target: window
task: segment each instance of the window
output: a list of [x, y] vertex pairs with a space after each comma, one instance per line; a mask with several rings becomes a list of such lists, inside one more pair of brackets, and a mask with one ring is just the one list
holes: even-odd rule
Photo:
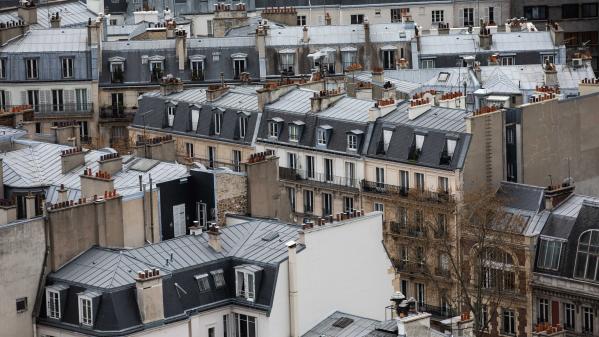
[[346, 184], [347, 186], [354, 187], [356, 186], [355, 171], [355, 164], [352, 162], [346, 162], [345, 165], [345, 176], [347, 181]]
[[294, 71], [294, 58], [295, 54], [293, 53], [280, 53], [280, 63], [281, 61], [280, 71], [283, 75], [285, 73], [288, 75], [293, 75]]
[[525, 6], [524, 9], [524, 14], [527, 19], [532, 20], [543, 20], [547, 19], [548, 9], [547, 11], [547, 6]]
[[236, 273], [236, 290], [237, 288], [236, 295], [239, 297], [243, 297], [249, 300], [254, 300], [255, 296], [255, 279], [254, 273], [237, 270]]
[[362, 24], [364, 21], [364, 15], [362, 14], [354, 14], [350, 16], [350, 23], [353, 24]]
[[256, 329], [256, 318], [251, 316], [240, 314], [235, 313], [236, 329], [236, 337], [254, 337], [258, 336]]
[[295, 188], [291, 187], [287, 187], [287, 193], [289, 198], [290, 208], [292, 212], [295, 212], [296, 210], [296, 193]]
[[404, 246], [399, 247], [400, 261], [405, 262], [409, 261], [408, 247]]
[[577, 18], [579, 17], [579, 5], [577, 4], [563, 4], [562, 7], [562, 19]]
[[307, 155], [306, 158], [306, 174], [307, 178], [315, 178], [315, 160], [314, 156]]
[[6, 77], [6, 59], [2, 58], [1, 60], [0, 58], [0, 77], [1, 79], [5, 79]]
[[246, 62], [245, 58], [238, 58], [233, 60], [234, 79], [238, 79], [240, 78], [242, 73], [246, 72]]
[[320, 145], [326, 145], [327, 143], [326, 134], [326, 130], [322, 129], [318, 129], [317, 132], [317, 144]]
[[8, 100], [9, 94], [9, 92], [5, 90], [0, 90], [0, 109], [7, 111], [8, 109], [7, 107], [9, 103], [9, 98]]
[[296, 20], [297, 26], [306, 26], [307, 24], [306, 16], [304, 15], [298, 15]]
[[215, 167], [216, 155], [216, 148], [213, 146], [208, 146], [208, 166], [209, 168], [213, 168]]
[[482, 256], [483, 270], [483, 287], [488, 288], [494, 288], [509, 291], [513, 291], [515, 288], [515, 274], [512, 257], [501, 249], [493, 248], [488, 248], [479, 253], [484, 255]]
[[299, 140], [299, 132], [298, 128], [300, 128], [296, 125], [290, 125], [289, 128], [289, 141], [292, 142], [298, 142]]
[[21, 313], [27, 311], [27, 297], [22, 297], [24, 298], [20, 298], [16, 299], [16, 309], [17, 313]]
[[583, 314], [582, 321], [582, 328], [583, 332], [585, 332], [591, 334], [594, 332], [594, 315], [593, 308], [589, 307], [583, 307], [582, 310]]
[[478, 316], [479, 326], [482, 327], [483, 330], [487, 330], [488, 328], [489, 319], [488, 318], [488, 309], [486, 305], [481, 305], [481, 315]]
[[385, 154], [387, 152], [390, 145], [390, 142], [393, 135], [393, 130], [389, 130], [385, 129], [383, 131], [383, 150]]
[[239, 136], [242, 140], [243, 139], [246, 137], [247, 130], [247, 126], [248, 118], [244, 116], [240, 116], [242, 117], [239, 117]]
[[35, 133], [39, 134], [42, 133], [41, 124], [40, 122], [36, 122], [35, 125]]
[[40, 107], [39, 105], [40, 101], [39, 90], [28, 90], [27, 93], [27, 103], [32, 106], [33, 111], [38, 112], [39, 112]]
[[395, 50], [384, 50], [382, 51], [383, 57], [383, 68], [386, 69], [395, 69]]
[[549, 300], [545, 299], [539, 299], [539, 308], [537, 320], [540, 323], [549, 322]]
[[435, 60], [433, 59], [422, 59], [421, 62], [421, 68], [424, 69], [428, 69], [435, 68]]
[[541, 239], [540, 241], [537, 262], [537, 267], [545, 269], [550, 269], [557, 270], [559, 266], [562, 243], [563, 242], [546, 239]]
[[398, 208], [398, 218], [399, 224], [401, 227], [405, 227], [407, 225], [408, 221], [408, 212], [406, 208], [401, 206], [399, 207]]
[[494, 13], [495, 15], [495, 11], [494, 7], [489, 7], [485, 8], [485, 14], [484, 21], [487, 23], [493, 23], [495, 22], [495, 18]]
[[189, 143], [187, 142], [185, 143], [186, 149], [186, 156], [190, 158], [194, 158], [194, 147], [193, 143]]
[[287, 167], [293, 169], [297, 169], [297, 154], [289, 152], [288, 152], [287, 156], [288, 160], [288, 164]]
[[27, 59], [25, 60], [26, 64], [26, 78], [29, 79], [37, 79], [38, 77], [38, 60], [36, 59]]
[[384, 212], [384, 204], [382, 203], [375, 202], [374, 205], [374, 211], [383, 212]]
[[598, 4], [596, 3], [588, 3], [580, 5], [583, 7], [581, 9], [582, 17], [588, 18], [589, 17], [597, 17], [598, 15]]
[[416, 290], [417, 298], [416, 298], [418, 306], [424, 306], [425, 304], [425, 285], [421, 283], [416, 283]]
[[323, 205], [323, 210], [322, 215], [325, 216], [331, 215], [333, 211], [332, 209], [333, 207], [333, 201], [332, 194], [328, 193], [322, 193]]
[[375, 170], [376, 175], [376, 179], [377, 187], [383, 188], [385, 184], [385, 177], [384, 168], [380, 167], [376, 167]]
[[356, 58], [357, 52], [353, 50], [348, 50], [344, 51], [342, 50], [341, 54], [343, 70], [345, 71], [347, 68], [354, 64], [356, 64]]
[[191, 112], [191, 130], [195, 132], [197, 131], [199, 119], [200, 112], [196, 109], [192, 109]]
[[347, 146], [348, 150], [353, 151], [357, 151], [357, 135], [353, 134], [348, 134], [347, 137]]
[[463, 26], [474, 26], [474, 8], [464, 8], [463, 11]]
[[236, 172], [240, 172], [241, 170], [241, 151], [239, 150], [232, 150], [232, 154], [233, 170]]
[[304, 198], [304, 213], [310, 214], [313, 213], [313, 204], [314, 200], [313, 191], [309, 190], [304, 190], [303, 196]]
[[438, 237], [446, 237], [448, 232], [447, 227], [447, 215], [444, 213], [438, 213], [437, 216], [437, 226], [436, 230]]
[[501, 60], [501, 65], [503, 66], [507, 66], [514, 65], [515, 63], [515, 57], [513, 56], [504, 56], [500, 58]]
[[209, 275], [207, 274], [203, 274], [199, 275], [196, 275], [194, 276], [198, 285], [199, 291], [200, 293], [205, 292], [210, 290]]
[[60, 298], [59, 293], [58, 291], [48, 290], [50, 289], [46, 290], [46, 306], [47, 316], [50, 318], [56, 319], [60, 319], [61, 317], [60, 302]]
[[66, 79], [74, 77], [73, 76], [73, 69], [74, 59], [72, 58], [63, 58], [62, 61], [62, 77]]
[[505, 309], [503, 309], [502, 322], [502, 333], [508, 335], [514, 335], [515, 333], [515, 315], [513, 310]]
[[345, 212], [349, 212], [353, 211], [354, 207], [354, 202], [353, 197], [344, 197], [344, 210]]
[[397, 23], [402, 21], [402, 17], [408, 15], [409, 15], [409, 8], [395, 8], [390, 10], [391, 20], [392, 23]]
[[119, 114], [124, 112], [124, 94], [122, 93], [113, 93], [111, 94], [112, 112], [114, 114]]
[[381, 10], [377, 8], [376, 10], [375, 8], [375, 16], [380, 16], [381, 14]]
[[53, 89], [52, 92], [52, 111], [55, 112], [59, 112], [64, 111], [64, 99], [63, 90], [61, 89]]
[[79, 121], [80, 130], [79, 131], [81, 139], [88, 139], [89, 137], [88, 126], [88, 122], [86, 121]]
[[113, 126], [111, 129], [111, 137], [114, 139], [121, 139], [126, 137], [127, 131], [126, 127], [122, 126]]
[[326, 56], [323, 59], [322, 63], [328, 74], [335, 74], [335, 68], [336, 52], [331, 50], [330, 50], [326, 52]]
[[208, 329], [208, 337], [213, 337], [217, 336], [215, 334], [215, 327], [211, 327], [209, 328]]
[[[406, 280], [402, 279], [401, 282], [400, 287], [402, 294], [405, 294], [403, 295], [407, 297], [405, 298], [409, 298], [408, 295], [408, 290], [409, 288], [408, 284], [408, 280]], [[406, 255], [407, 257], [407, 254]], [[407, 259], [406, 260], [407, 262]]]
[[423, 233], [424, 229], [423, 227], [424, 223], [424, 217], [423, 212], [421, 209], [418, 209], [414, 210], [414, 220], [415, 230], [419, 233]]
[[224, 316], [223, 314], [223, 337], [228, 337], [229, 335], [229, 318], [228, 320], [229, 314], [225, 314]]
[[81, 296], [79, 296], [79, 323], [83, 325], [90, 326], [94, 325], [93, 324], [92, 313], [92, 300], [89, 298]]
[[552, 64], [554, 63], [554, 55], [541, 55], [541, 62], [542, 64], [546, 64], [548, 62]]
[[575, 305], [570, 303], [564, 303], [564, 328], [574, 330], [575, 328]]
[[327, 182], [331, 182], [334, 180], [333, 161], [332, 159], [325, 158], [324, 161], [325, 175], [325, 179]]
[[153, 81], [157, 81], [161, 79], [163, 75], [163, 61], [151, 61], [150, 64], [151, 76], [151, 80]]
[[455, 139], [446, 139], [445, 149], [445, 153], [448, 157], [448, 159], [451, 163], [451, 160], [453, 157], [457, 143], [457, 140]]
[[117, 83], [121, 83], [123, 81], [124, 67], [124, 63], [122, 62], [111, 62], [110, 64], [111, 78], [111, 82]]
[[215, 113], [214, 116], [214, 134], [219, 135], [220, 135], [222, 127], [223, 114], [221, 113]]
[[408, 171], [400, 170], [400, 186], [403, 191], [407, 191], [409, 188], [409, 173]]
[[278, 122], [272, 121], [268, 123], [268, 136], [272, 138], [278, 138], [279, 134], [279, 126]]
[[449, 272], [449, 256], [445, 253], [441, 253], [439, 256], [438, 267], [440, 271], [444, 274], [448, 274], [446, 273]]
[[438, 177], [438, 191], [442, 193], [447, 193], [449, 192], [448, 179], [447, 177]]
[[432, 16], [432, 23], [435, 23], [444, 22], [444, 11], [442, 10], [434, 10], [431, 12]]
[[200, 81], [204, 80], [204, 62], [200, 60], [195, 60], [197, 61], [191, 61], [192, 80], [196, 81]]
[[88, 109], [87, 89], [85, 88], [81, 88], [79, 89], [75, 89], [75, 93], [76, 109], [78, 111], [87, 111]]
[[599, 273], [597, 269], [599, 258], [599, 230], [589, 230], [582, 233], [579, 238], [578, 245], [574, 276], [576, 277], [593, 281], [599, 281]]
[[172, 127], [174, 122], [176, 107], [177, 106], [169, 105], [167, 108], [167, 123], [168, 127]]
[[416, 188], [420, 191], [424, 191], [425, 187], [424, 174], [422, 173], [415, 173]]

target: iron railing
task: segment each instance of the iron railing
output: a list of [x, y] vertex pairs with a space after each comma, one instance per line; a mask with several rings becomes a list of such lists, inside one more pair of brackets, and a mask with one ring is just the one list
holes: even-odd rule
[[426, 190], [410, 189], [403, 186], [393, 185], [370, 181], [366, 180], [362, 180], [361, 185], [364, 192], [385, 194], [390, 195], [406, 197], [421, 201], [436, 202], [440, 203], [443, 202], [453, 202], [454, 200], [453, 196], [447, 192], [435, 192]]
[[350, 188], [359, 188], [359, 180], [345, 177], [337, 176], [325, 173], [309, 172], [304, 170], [292, 169], [294, 168], [279, 167], [279, 177], [284, 180], [299, 181], [312, 182], [322, 184], [331, 185], [342, 186]]
[[89, 102], [83, 102], [79, 103], [74, 103], [52, 104], [42, 104], [32, 105], [32, 109], [35, 115], [40, 117], [46, 116], [53, 117], [51, 116], [70, 115], [91, 115], [93, 112], [93, 103]]
[[133, 120], [134, 116], [138, 109], [134, 109], [122, 106], [107, 106], [109, 107], [104, 107], [100, 109], [100, 118], [105, 119], [116, 119], [129, 120]]

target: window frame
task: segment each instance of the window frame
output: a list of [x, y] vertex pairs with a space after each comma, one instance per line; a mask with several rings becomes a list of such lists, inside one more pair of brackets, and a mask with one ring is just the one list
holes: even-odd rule
[[239, 119], [239, 137], [244, 140], [247, 134], [247, 129], [248, 117], [244, 116], [240, 116]]
[[[255, 273], [247, 270], [239, 269], [235, 270], [236, 280], [236, 297], [242, 297], [249, 301], [255, 301], [256, 297], [255, 298], [256, 292], [255, 293], [256, 280]], [[243, 278], [243, 283], [239, 284], [240, 278], [239, 280], [241, 274]]]
[[0, 59], [0, 79], [6, 79], [7, 75], [6, 74], [6, 67], [7, 59], [3, 57], [1, 58]]
[[314, 212], [314, 191], [310, 190], [304, 190], [303, 195], [304, 213], [309, 214], [313, 214]]
[[[56, 290], [46, 289], [46, 315], [48, 318], [60, 320], [61, 318], [61, 309], [60, 292]], [[55, 310], [50, 306], [55, 305]], [[53, 304], [50, 304], [52, 300]]]
[[29, 80], [35, 80], [39, 79], [39, 59], [37, 58], [26, 58], [25, 61], [26, 75], [26, 79]]
[[61, 58], [61, 74], [63, 79], [70, 79], [74, 78], [74, 58], [72, 57], [65, 57]]
[[211, 288], [209, 280], [209, 274], [205, 273], [206, 274], [199, 274], [194, 276], [195, 279], [197, 284], [199, 293], [203, 293], [208, 292], [212, 289]]
[[317, 144], [322, 146], [326, 146], [327, 144], [327, 132], [325, 129], [319, 128], [317, 130]]
[[350, 17], [350, 24], [354, 25], [357, 24], [363, 24], [364, 22], [364, 14], [351, 14]]
[[[16, 308], [16, 312], [19, 313], [27, 312], [28, 308], [28, 298], [26, 297], [19, 297], [21, 298], [17, 298], [15, 302]], [[24, 303], [23, 308], [19, 308], [19, 304], [22, 303]]]
[[[78, 295], [79, 318], [79, 324], [84, 326], [93, 327], [93, 301], [90, 297], [83, 295]], [[86, 310], [86, 302], [87, 304], [87, 310]], [[90, 315], [87, 317], [86, 313]]]
[[290, 125], [289, 126], [289, 141], [292, 142], [299, 142], [299, 126], [292, 124]]
[[268, 124], [268, 137], [271, 138], [276, 138], [278, 139], [280, 132], [279, 127], [279, 123], [275, 121], [269, 121]]
[[502, 333], [506, 335], [515, 335], [516, 331], [515, 332], [516, 323], [515, 325], [516, 319], [516, 315], [514, 311], [514, 310], [504, 308], [502, 311]]
[[357, 151], [358, 149], [358, 136], [354, 134], [348, 134], [347, 137], [347, 147], [348, 151]]
[[215, 114], [214, 112], [214, 128], [213, 130], [215, 135], [220, 135], [222, 130], [223, 115], [224, 114], [220, 112], [216, 112]]
[[444, 22], [444, 10], [432, 10], [431, 13], [431, 22], [434, 23], [439, 23]]
[[463, 27], [470, 26], [474, 26], [475, 22], [475, 11], [473, 7], [467, 7], [462, 9], [462, 11]]
[[[580, 9], [581, 14], [580, 17], [585, 18], [594, 18], [599, 16], [599, 3], [595, 2], [590, 2], [592, 3], [584, 3], [580, 4], [581, 8]], [[594, 11], [592, 11], [592, 10], [587, 7], [589, 6], [594, 6]], [[590, 15], [587, 13], [591, 13]]]
[[[599, 245], [594, 243], [593, 239], [595, 236], [599, 236], [599, 229], [590, 229], [583, 232], [579, 235], [577, 247], [575, 264], [574, 269], [574, 278], [584, 280], [595, 282], [599, 281], [599, 271], [596, 269], [599, 269], [599, 252], [591, 252], [599, 250]], [[591, 278], [587, 277], [589, 269], [589, 263], [592, 263], [592, 260], [594, 260], [595, 264], [595, 275]], [[580, 260], [582, 255], [584, 253], [584, 270], [582, 276], [579, 273], [579, 265], [582, 261]], [[587, 243], [581, 243], [582, 237], [588, 233], [589, 237]], [[586, 246], [586, 251], [581, 251], [581, 245]], [[589, 259], [590, 256], [595, 259]]]

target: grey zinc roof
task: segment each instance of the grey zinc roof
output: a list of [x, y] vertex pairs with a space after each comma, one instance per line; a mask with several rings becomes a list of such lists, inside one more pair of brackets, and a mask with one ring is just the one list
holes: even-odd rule
[[[50, 28], [49, 18], [50, 14], [58, 12], [61, 19], [61, 27], [83, 26], [87, 24], [89, 17], [93, 20], [98, 16], [88, 9], [85, 3], [78, 1], [69, 1], [46, 5], [42, 5], [38, 4], [37, 24], [33, 24], [30, 28], [35, 29]], [[0, 22], [12, 21], [16, 21], [20, 20], [17, 10], [11, 10], [9, 11], [0, 13]]]
[[[379, 321], [336, 311], [316, 325], [301, 337], [320, 337], [324, 336], [331, 337], [362, 337], [366, 336], [375, 329], [376, 325], [380, 323]], [[341, 318], [347, 318], [352, 320], [351, 324], [344, 328], [337, 327], [333, 325]]]
[[464, 133], [466, 127], [465, 118], [472, 114], [462, 109], [454, 109], [435, 106], [432, 107], [426, 112], [411, 121], [408, 115], [408, 103], [404, 101], [400, 104], [396, 110], [390, 113], [383, 118], [383, 121], [398, 124], [402, 124], [413, 127], [418, 128], [432, 129], [442, 131], [457, 132]]
[[538, 212], [543, 208], [544, 192], [544, 188], [542, 187], [503, 181], [501, 183], [497, 193], [498, 197], [502, 198], [507, 207], [529, 211]]
[[310, 99], [313, 95], [315, 91], [303, 89], [294, 89], [282, 96], [274, 102], [267, 105], [268, 109], [289, 112], [305, 114], [311, 111], [311, 106]]
[[88, 50], [87, 39], [87, 28], [61, 28], [59, 29], [47, 29], [31, 30], [21, 38], [17, 39], [0, 49], [3, 53], [28, 53], [63, 52], [78, 52]]
[[368, 122], [368, 109], [374, 106], [374, 101], [362, 100], [346, 96], [337, 101], [330, 107], [318, 113], [319, 116], [331, 118], [365, 123]]
[[[24, 140], [16, 140], [17, 144], [24, 145], [21, 149], [4, 153], [0, 156], [3, 160], [4, 178], [4, 184], [14, 188], [24, 188], [58, 186], [64, 184], [65, 188], [72, 190], [73, 196], [77, 196], [76, 192], [80, 190], [80, 175], [85, 167], [91, 168], [94, 172], [98, 170], [98, 161], [101, 156], [111, 152], [107, 150], [89, 150], [85, 156], [85, 164], [68, 172], [63, 175], [60, 156], [61, 151], [72, 148], [68, 146]], [[123, 196], [137, 193], [139, 186], [139, 175], [142, 175], [143, 183], [148, 184], [150, 173], [154, 184], [165, 181], [187, 176], [187, 168], [183, 165], [161, 162], [146, 172], [130, 170], [131, 165], [142, 159], [129, 156], [123, 156], [123, 170], [113, 175], [115, 189]], [[48, 189], [47, 201], [52, 202], [57, 202], [56, 188]]]
[[578, 194], [573, 194], [567, 199], [555, 208], [552, 213], [555, 215], [574, 218], [577, 217], [579, 212], [582, 207], [583, 203], [585, 200], [596, 203], [599, 203], [599, 199], [598, 197], [582, 195]]
[[[494, 33], [492, 39], [492, 45], [488, 52], [497, 52], [504, 53], [509, 52], [539, 50], [553, 50], [555, 47], [548, 31], [538, 31], [536, 32], [508, 32]], [[420, 47], [421, 55], [465, 54], [473, 54], [481, 50], [479, 44], [479, 38], [477, 34], [466, 34], [432, 35], [422, 36], [420, 39]], [[446, 47], [451, 45], [451, 49]]]
[[[504, 75], [511, 80], [514, 85], [522, 90], [533, 90], [537, 86], [544, 85], [545, 81], [542, 65], [539, 64], [535, 65], [494, 66], [485, 66], [481, 67], [481, 77], [485, 88], [488, 84], [499, 71]], [[557, 71], [558, 81], [561, 89], [578, 90], [578, 85], [583, 78], [595, 78], [592, 68], [588, 65], [581, 67], [572, 67], [568, 65], [555, 65]]]
[[[134, 277], [137, 271], [148, 268], [158, 268], [164, 273], [168, 273], [213, 262], [228, 257], [232, 257], [248, 261], [253, 263], [277, 265], [287, 258], [287, 248], [285, 243], [297, 238], [299, 226], [279, 223], [274, 221], [253, 219], [247, 222], [226, 226], [220, 229], [221, 237], [222, 252], [217, 252], [208, 245], [208, 232], [197, 236], [187, 235], [134, 249], [116, 251], [93, 247], [51, 275], [52, 279], [77, 283], [90, 287], [107, 289], [119, 287], [134, 283]], [[269, 241], [262, 238], [272, 233], [278, 233], [277, 237]]]

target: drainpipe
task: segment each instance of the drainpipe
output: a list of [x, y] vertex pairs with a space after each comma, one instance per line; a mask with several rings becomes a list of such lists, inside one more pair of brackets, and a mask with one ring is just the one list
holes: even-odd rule
[[151, 238], [151, 242], [155, 244], [154, 231], [154, 226], [153, 207], [153, 191], [152, 178], [150, 173], [149, 176], [149, 184], [150, 198], [149, 202], [150, 208], [150, 220]]
[[294, 241], [290, 241], [286, 243], [288, 250], [288, 275], [289, 297], [289, 306], [290, 328], [290, 337], [299, 337], [298, 320], [297, 313], [298, 315], [297, 304], [298, 293], [297, 286], [297, 243]]

